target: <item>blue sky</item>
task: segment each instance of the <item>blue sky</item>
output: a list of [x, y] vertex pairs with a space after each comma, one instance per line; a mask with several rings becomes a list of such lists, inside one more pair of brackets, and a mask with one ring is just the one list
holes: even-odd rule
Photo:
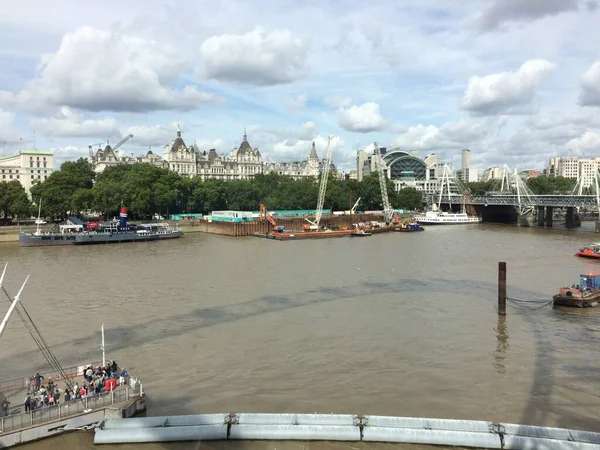
[[58, 162], [88, 155], [88, 145], [110, 140], [113, 144], [129, 132], [135, 136], [121, 149], [127, 153], [161, 152], [174, 136], [179, 122], [186, 143], [196, 142], [203, 151], [214, 147], [221, 154], [238, 145], [246, 128], [250, 143], [273, 161], [305, 159], [314, 140], [321, 155], [329, 134], [338, 135], [333, 161], [342, 169], [354, 169], [355, 151], [379, 141], [380, 146], [418, 150], [421, 156], [435, 152], [445, 160], [458, 162], [461, 148], [471, 148], [473, 161], [480, 169], [506, 163], [519, 169], [544, 167], [550, 157], [561, 155], [600, 156], [600, 9], [594, 0], [440, 0], [359, 2], [353, 0], [245, 1], [109, 0], [87, 6], [73, 0], [59, 0], [47, 4], [34, 0], [23, 0], [18, 3], [0, 3], [0, 146], [5, 155], [33, 145], [34, 130], [38, 149], [53, 149]]

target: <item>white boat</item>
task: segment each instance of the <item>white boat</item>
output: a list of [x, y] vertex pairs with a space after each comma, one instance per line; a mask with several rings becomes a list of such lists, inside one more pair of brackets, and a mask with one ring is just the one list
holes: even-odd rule
[[440, 189], [439, 199], [438, 204], [434, 204], [431, 211], [427, 211], [424, 215], [419, 216], [415, 218], [419, 224], [428, 225], [459, 225], [479, 223], [483, 220], [480, 216], [468, 215], [465, 211], [465, 198], [462, 196], [463, 201], [462, 212], [458, 213], [447, 212], [441, 211], [441, 203], [445, 187], [446, 188], [450, 197], [450, 186], [449, 175], [447, 171], [447, 166], [444, 166]]

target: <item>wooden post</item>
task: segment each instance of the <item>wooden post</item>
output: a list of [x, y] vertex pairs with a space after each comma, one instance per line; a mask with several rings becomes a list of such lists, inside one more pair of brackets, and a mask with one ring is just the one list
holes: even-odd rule
[[506, 315], [506, 262], [499, 262], [498, 273], [498, 315]]

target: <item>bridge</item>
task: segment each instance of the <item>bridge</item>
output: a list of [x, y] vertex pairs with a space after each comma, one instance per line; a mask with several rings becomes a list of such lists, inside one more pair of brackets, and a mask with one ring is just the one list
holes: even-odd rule
[[[441, 200], [441, 204], [459, 204], [488, 206], [488, 205], [511, 206], [518, 207], [524, 203], [532, 207], [549, 207], [566, 208], [570, 207], [585, 208], [594, 208], [598, 207], [598, 198], [594, 195], [574, 195], [570, 194], [564, 195], [524, 195], [520, 196], [515, 194], [494, 194], [470, 196], [467, 194], [442, 195]], [[439, 197], [435, 198], [439, 202]]]

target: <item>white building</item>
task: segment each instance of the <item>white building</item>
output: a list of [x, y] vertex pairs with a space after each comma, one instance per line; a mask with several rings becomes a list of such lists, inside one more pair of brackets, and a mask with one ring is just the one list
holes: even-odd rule
[[260, 152], [258, 148], [252, 148], [248, 141], [245, 131], [242, 141], [238, 147], [235, 147], [230, 151], [229, 156], [219, 156], [214, 148], [207, 151], [201, 152], [197, 150], [196, 158], [197, 170], [196, 168], [197, 175], [204, 180], [208, 179], [235, 180], [245, 180], [253, 178], [258, 174], [262, 174], [264, 169]]
[[[323, 161], [319, 159], [314, 142], [312, 142], [311, 150], [306, 160], [302, 161], [291, 162], [273, 163], [269, 161], [265, 161], [265, 173], [270, 173], [274, 172], [281, 175], [285, 175], [297, 179], [312, 177], [318, 178], [321, 172]], [[336, 169], [334, 164], [330, 162], [330, 173], [335, 173]]]
[[7, 181], [18, 180], [29, 194], [31, 186], [36, 183], [41, 182], [47, 179], [54, 169], [53, 152], [49, 151], [27, 150], [22, 150], [16, 155], [0, 157], [0, 182]]
[[471, 166], [471, 151], [468, 149], [463, 149], [462, 152], [461, 169], [456, 171], [456, 176], [464, 183], [469, 183], [478, 181], [477, 169]]
[[567, 157], [558, 157], [550, 159], [549, 163], [549, 167], [547, 171], [547, 176], [558, 176], [567, 178], [576, 179], [583, 177], [583, 187], [590, 187], [594, 182], [594, 177], [600, 166], [600, 158], [590, 159], [582, 159], [572, 156]]
[[90, 161], [93, 166], [96, 173], [101, 173], [108, 167], [123, 164], [147, 163], [162, 167], [168, 168], [168, 163], [162, 160], [159, 155], [155, 154], [149, 150], [146, 155], [137, 157], [131, 156], [124, 156], [118, 151], [113, 150], [111, 146], [107, 144], [104, 149], [99, 148], [90, 158]]
[[168, 164], [169, 169], [178, 173], [182, 176], [191, 178], [197, 175], [197, 160], [196, 156], [197, 148], [196, 146], [187, 147], [181, 136], [181, 131], [178, 126], [176, 139], [172, 141], [170, 145], [165, 145], [163, 152], [163, 158]]
[[480, 178], [480, 181], [485, 182], [497, 179], [502, 179], [503, 173], [503, 168], [499, 166], [495, 166], [487, 169], [483, 172]]

